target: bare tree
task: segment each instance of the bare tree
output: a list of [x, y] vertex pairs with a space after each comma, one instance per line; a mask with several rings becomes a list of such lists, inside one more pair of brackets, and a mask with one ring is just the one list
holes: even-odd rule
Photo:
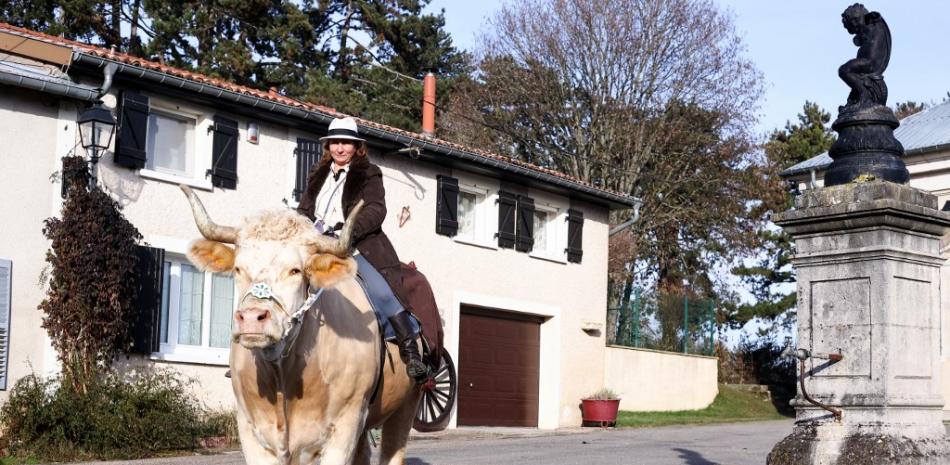
[[[730, 17], [709, 0], [526, 0], [505, 6], [497, 13], [482, 41], [476, 76], [455, 94], [443, 116], [444, 126], [453, 137], [478, 146], [484, 146], [539, 165], [553, 168], [602, 187], [643, 197], [642, 219], [634, 228], [632, 237], [623, 238], [646, 271], [663, 285], [680, 287], [682, 278], [705, 274], [712, 266], [751, 245], [750, 206], [760, 182], [751, 129], [761, 92], [760, 73], [743, 55], [744, 48]], [[631, 261], [617, 260], [611, 270], [630, 276]]]

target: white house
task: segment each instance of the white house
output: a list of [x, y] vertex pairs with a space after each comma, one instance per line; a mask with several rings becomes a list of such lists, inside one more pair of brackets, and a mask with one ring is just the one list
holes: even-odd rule
[[[0, 192], [5, 200], [0, 207], [0, 358], [0, 402], [13, 382], [31, 372], [54, 374], [59, 369], [36, 308], [46, 293], [41, 277], [49, 244], [41, 233], [43, 219], [58, 215], [62, 204], [59, 174], [62, 156], [80, 152], [76, 116], [106, 87], [103, 103], [119, 121], [113, 144], [98, 163], [98, 185], [124, 205], [124, 214], [140, 230], [156, 261], [155, 284], [160, 295], [137, 334], [138, 362], [170, 367], [198, 380], [203, 401], [226, 408], [231, 405], [230, 381], [224, 377], [234, 292], [231, 276], [196, 271], [183, 256], [189, 243], [199, 237], [178, 182], [194, 187], [216, 222], [234, 224], [257, 210], [294, 207], [330, 119], [341, 115], [335, 110], [51, 36], [0, 23]], [[605, 385], [625, 394], [627, 405], [655, 410], [704, 407], [717, 392], [715, 359], [606, 347], [602, 331], [606, 315], [608, 213], [632, 206], [634, 199], [552, 171], [491, 153], [359, 119], [360, 130], [369, 140], [370, 158], [383, 169], [389, 213], [384, 227], [403, 261], [414, 261], [431, 282], [444, 323], [447, 350], [457, 362], [460, 390], [451, 425], [519, 425], [549, 428], [580, 425], [579, 399]]]
[[[950, 210], [950, 102], [946, 102], [903, 119], [894, 133], [905, 149], [904, 161], [910, 174], [910, 185], [938, 196], [938, 204], [942, 210]], [[943, 245], [943, 258], [948, 260], [941, 269], [941, 335], [942, 379], [944, 399], [950, 401], [950, 247]], [[833, 160], [825, 153], [788, 168], [780, 174], [796, 185], [799, 190], [803, 190], [822, 186], [824, 173]], [[944, 421], [950, 421], [950, 404], [944, 406]], [[949, 235], [944, 242], [950, 239]]]

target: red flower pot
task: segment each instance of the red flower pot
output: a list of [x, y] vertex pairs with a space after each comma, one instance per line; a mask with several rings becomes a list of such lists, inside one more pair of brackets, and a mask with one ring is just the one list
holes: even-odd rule
[[582, 417], [584, 422], [588, 422], [597, 423], [602, 426], [611, 423], [615, 423], [617, 418], [619, 407], [620, 399], [582, 399]]

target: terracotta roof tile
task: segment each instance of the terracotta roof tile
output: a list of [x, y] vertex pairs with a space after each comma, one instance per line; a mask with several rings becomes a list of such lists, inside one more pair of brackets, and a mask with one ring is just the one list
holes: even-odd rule
[[[236, 84], [220, 79], [153, 61], [80, 42], [27, 29], [0, 22], [0, 30], [49, 43], [73, 48], [74, 51], [172, 75], [185, 79], [210, 85], [233, 92], [248, 95], [286, 105], [312, 111], [320, 112], [333, 117], [350, 116], [339, 112], [333, 108], [288, 97], [271, 90], [265, 91]], [[471, 153], [559, 178], [590, 188], [615, 195], [630, 197], [626, 194], [602, 188], [560, 172], [487, 151], [470, 147], [450, 141], [431, 137], [356, 117], [359, 124], [443, 147]]]

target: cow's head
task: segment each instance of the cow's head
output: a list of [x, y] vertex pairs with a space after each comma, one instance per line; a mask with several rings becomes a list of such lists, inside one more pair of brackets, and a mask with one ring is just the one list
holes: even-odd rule
[[200, 201], [187, 186], [180, 186], [190, 201], [197, 226], [205, 239], [194, 241], [188, 254], [190, 260], [197, 268], [218, 272], [233, 272], [237, 286], [238, 304], [234, 317], [232, 340], [247, 348], [265, 348], [282, 339], [284, 330], [290, 326], [290, 317], [308, 298], [308, 287], [328, 288], [356, 275], [356, 261], [349, 255], [353, 220], [361, 207], [362, 202], [352, 211], [338, 239], [318, 234], [309, 219], [290, 211], [266, 212], [246, 220], [240, 228], [215, 224], [210, 218]]

